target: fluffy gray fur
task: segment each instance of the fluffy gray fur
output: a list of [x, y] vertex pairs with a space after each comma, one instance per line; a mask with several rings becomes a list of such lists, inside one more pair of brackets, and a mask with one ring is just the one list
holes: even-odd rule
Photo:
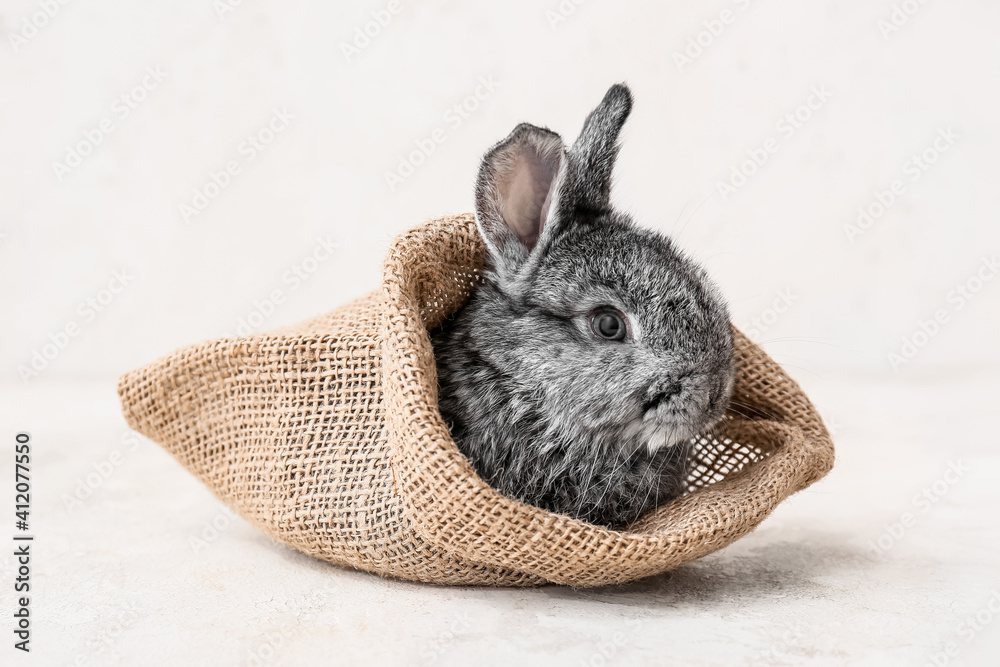
[[[620, 130], [631, 110], [632, 98], [626, 85], [614, 85], [587, 119], [580, 136], [569, 151], [555, 132], [523, 123], [484, 156], [476, 185], [476, 222], [490, 254], [486, 272], [467, 304], [432, 334], [438, 372], [440, 410], [456, 442], [482, 478], [508, 497], [597, 524], [621, 526], [684, 492], [691, 438], [722, 418], [731, 395], [734, 375], [732, 338], [726, 306], [702, 269], [681, 253], [669, 238], [635, 226], [629, 216], [611, 208], [609, 195]], [[610, 309], [625, 316], [628, 328], [625, 340], [604, 339], [592, 328], [592, 316]]]

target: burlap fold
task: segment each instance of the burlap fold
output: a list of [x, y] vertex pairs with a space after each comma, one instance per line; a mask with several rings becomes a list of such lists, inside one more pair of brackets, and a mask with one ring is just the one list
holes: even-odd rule
[[833, 444], [816, 411], [796, 383], [758, 347], [736, 331], [737, 377], [733, 406], [723, 424], [701, 438], [695, 450], [689, 494], [651, 512], [622, 532], [594, 526], [505, 498], [480, 479], [452, 441], [438, 411], [434, 358], [428, 332], [464, 303], [476, 283], [485, 253], [471, 214], [433, 220], [396, 238], [385, 261], [381, 289], [321, 317], [276, 331], [191, 345], [120, 378], [119, 394], [129, 426], [160, 444], [230, 507], [274, 539], [319, 559], [392, 577], [443, 584], [521, 586], [552, 582], [576, 586], [615, 584], [662, 572], [717, 550], [752, 530], [780, 501], [822, 477], [833, 466]]

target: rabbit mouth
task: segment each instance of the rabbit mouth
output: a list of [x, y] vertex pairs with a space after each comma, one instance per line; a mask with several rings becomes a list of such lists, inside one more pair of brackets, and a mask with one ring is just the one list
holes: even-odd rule
[[717, 421], [703, 411], [695, 410], [686, 411], [670, 409], [662, 404], [645, 411], [637, 422], [638, 429], [637, 440], [641, 443], [645, 443], [647, 450], [651, 454], [661, 449], [678, 446], [686, 443]]
[[636, 441], [645, 444], [650, 454], [665, 448], [676, 447], [686, 443], [717, 422], [721, 415], [717, 407], [718, 400], [713, 400], [711, 388], [697, 378], [691, 379], [689, 373], [668, 381], [659, 383], [644, 396], [636, 424], [638, 431]]
[[664, 427], [653, 431], [648, 437], [646, 441], [646, 446], [649, 453], [652, 454], [659, 450], [676, 446], [689, 440], [692, 436], [685, 433], [686, 429], [680, 429], [669, 427]]
[[698, 432], [688, 420], [674, 418], [670, 419], [658, 414], [654, 410], [631, 422], [628, 429], [629, 440], [637, 447], [645, 447], [648, 453], [652, 454], [659, 450], [677, 446], [688, 441]]
[[655, 428], [651, 429], [645, 429], [644, 438], [646, 445], [646, 450], [651, 454], [663, 449], [680, 445], [687, 442], [697, 434], [697, 431], [682, 424], [656, 424]]

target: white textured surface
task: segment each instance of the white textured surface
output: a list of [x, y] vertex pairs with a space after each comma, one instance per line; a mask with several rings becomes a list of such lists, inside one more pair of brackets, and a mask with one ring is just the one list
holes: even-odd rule
[[[792, 307], [760, 329], [760, 338], [783, 340], [778, 351], [817, 367], [848, 367], [877, 374], [889, 369], [887, 357], [939, 307], [952, 313], [945, 329], [920, 351], [918, 362], [932, 367], [1000, 360], [998, 291], [993, 281], [961, 312], [947, 297], [954, 285], [973, 276], [983, 257], [1000, 252], [1000, 136], [997, 132], [1000, 5], [972, 0], [928, 1], [900, 30], [883, 40], [876, 23], [891, 14], [892, 1], [773, 3], [639, 3], [590, 0], [551, 30], [544, 13], [559, 2], [407, 3], [365, 50], [348, 62], [339, 48], [381, 3], [286, 3], [246, 0], [220, 21], [211, 0], [71, 2], [17, 52], [0, 44], [0, 184], [0, 282], [21, 288], [1, 295], [3, 311], [14, 316], [0, 334], [0, 377], [18, 381], [17, 370], [72, 320], [81, 331], [42, 371], [43, 375], [108, 378], [190, 341], [232, 333], [278, 289], [284, 298], [262, 326], [290, 324], [362, 293], [374, 285], [388, 238], [430, 216], [468, 211], [478, 158], [521, 120], [548, 125], [571, 140], [612, 81], [628, 80], [636, 97], [617, 171], [616, 197], [642, 224], [673, 233], [719, 282], [740, 325], [765, 315], [781, 291], [791, 291]], [[167, 75], [61, 183], [52, 166], [116, 109], [116, 100], [142, 82], [147, 67], [160, 67]], [[735, 12], [733, 21], [699, 58], [679, 72], [672, 56], [725, 7]], [[908, 189], [868, 231], [850, 243], [843, 228], [896, 178]], [[186, 226], [178, 208], [232, 159], [242, 172]], [[716, 185], [770, 137], [779, 149], [736, 193], [723, 200]], [[391, 191], [383, 176], [440, 127], [446, 140], [403, 183]], [[253, 161], [239, 150], [246, 137], [265, 127], [277, 106], [296, 116]], [[950, 126], [959, 138], [915, 183], [904, 164]], [[342, 246], [303, 281], [287, 274], [313, 254], [316, 238], [327, 234]], [[790, 137], [782, 118], [807, 102], [814, 86], [832, 95]], [[79, 305], [99, 296], [117, 269], [135, 277], [99, 314]], [[500, 85], [456, 126], [452, 107], [475, 92], [481, 77]], [[0, 9], [0, 31], [19, 27], [36, 0], [7, 0]]]
[[[34, 664], [191, 665], [344, 663], [429, 664], [693, 664], [937, 665], [949, 640], [961, 651], [947, 664], [996, 665], [1000, 622], [967, 636], [964, 618], [985, 606], [1000, 583], [996, 414], [1000, 371], [998, 283], [984, 261], [1000, 251], [999, 5], [975, 0], [661, 3], [588, 0], [552, 29], [545, 14], [560, 2], [407, 3], [366, 49], [348, 62], [339, 47], [384, 4], [245, 0], [220, 19], [211, 0], [71, 1], [23, 44], [11, 45], [39, 0], [5, 0], [0, 11], [0, 424], [4, 452], [17, 429], [35, 437]], [[262, 329], [302, 320], [374, 287], [390, 236], [432, 215], [467, 211], [479, 156], [521, 120], [550, 126], [570, 140], [611, 81], [628, 80], [637, 98], [617, 170], [616, 198], [644, 224], [670, 233], [707, 266], [731, 301], [734, 318], [802, 383], [835, 429], [839, 464], [828, 479], [786, 503], [756, 532], [720, 554], [651, 581], [600, 591], [444, 589], [386, 581], [324, 565], [274, 545], [239, 520], [229, 520], [212, 496], [153, 444], [132, 448], [113, 395], [116, 375], [187, 343], [232, 333], [262, 310]], [[905, 189], [882, 217], [852, 243], [843, 229], [897, 178]], [[241, 172], [187, 225], [178, 209], [233, 159]], [[778, 150], [737, 192], [723, 198], [716, 184], [771, 138]], [[61, 180], [52, 167], [105, 118], [115, 119], [114, 131]], [[390, 190], [384, 176], [439, 127], [445, 140], [403, 183]], [[733, 19], [699, 56], [679, 71], [673, 56], [727, 8]], [[240, 143], [267, 125], [276, 107], [295, 116], [252, 161]], [[927, 510], [913, 498], [960, 460], [972, 467]], [[121, 464], [71, 511], [63, 500], [119, 449]], [[911, 159], [948, 127], [957, 138], [926, 171], [913, 172]], [[915, 519], [895, 546], [873, 561], [865, 553], [905, 511]], [[148, 67], [167, 74], [125, 118], [117, 100], [142, 82]], [[794, 133], [777, 124], [819, 88], [831, 94]], [[12, 560], [2, 548], [2, 634], [9, 638]], [[460, 123], [452, 110], [485, 79], [498, 84]], [[891, 17], [894, 3], [920, 9], [885, 39], [877, 22]], [[231, 524], [202, 549], [190, 545], [212, 520]], [[889, 361], [905, 340], [920, 346], [897, 371]], [[0, 454], [0, 479], [11, 480], [12, 456]], [[972, 300], [959, 297], [958, 284], [979, 288]], [[64, 349], [49, 346], [69, 326]], [[0, 664], [12, 664], [4, 643]]]
[[[131, 452], [111, 384], [54, 385], [0, 393], [2, 423], [32, 431], [35, 455], [34, 665], [70, 665], [81, 654], [99, 665], [252, 665], [251, 653], [264, 653], [266, 665], [339, 664], [582, 664], [614, 645], [613, 664], [742, 665], [920, 665], [955, 641], [963, 665], [995, 665], [1000, 651], [1000, 618], [967, 640], [964, 622], [998, 595], [994, 608], [1000, 610], [1000, 495], [995, 427], [997, 372], [942, 377], [931, 385], [870, 383], [861, 389], [853, 378], [807, 378], [806, 388], [828, 412], [838, 443], [838, 464], [828, 478], [786, 502], [756, 531], [729, 548], [675, 572], [629, 585], [595, 590], [575, 590], [552, 586], [528, 590], [445, 588], [390, 581], [324, 564], [272, 543], [240, 519], [229, 519], [221, 504], [163, 451], [145, 440]], [[913, 497], [943, 478], [953, 462], [969, 468], [926, 512]], [[909, 511], [916, 520], [885, 553], [872, 560], [869, 545]], [[67, 502], [116, 449], [124, 460], [79, 503]], [[6, 455], [0, 462], [0, 479], [11, 479], [12, 463]], [[1, 560], [3, 582], [12, 579], [12, 561]], [[216, 536], [206, 526], [215, 521], [223, 528]], [[3, 584], [3, 603], [9, 609], [9, 586]]]

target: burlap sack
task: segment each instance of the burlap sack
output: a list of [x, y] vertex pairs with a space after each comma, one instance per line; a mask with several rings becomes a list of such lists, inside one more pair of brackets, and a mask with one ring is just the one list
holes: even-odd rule
[[703, 437], [695, 451], [689, 494], [644, 516], [628, 529], [615, 532], [504, 498], [480, 479], [454, 444], [438, 412], [435, 364], [428, 332], [463, 303], [476, 283], [485, 252], [470, 214], [431, 221], [395, 239], [385, 261], [382, 288], [325, 316], [273, 332], [212, 341], [187, 347], [120, 378], [119, 393], [129, 426], [162, 445], [224, 502], [272, 538], [317, 558], [387, 576], [443, 584], [522, 586], [551, 582], [576, 586], [594, 586], [624, 582], [665, 571], [722, 548], [753, 529], [780, 501], [822, 477], [833, 466], [833, 444], [817, 413], [797, 384], [754, 344], [736, 332], [738, 369], [734, 405], [721, 427]]

